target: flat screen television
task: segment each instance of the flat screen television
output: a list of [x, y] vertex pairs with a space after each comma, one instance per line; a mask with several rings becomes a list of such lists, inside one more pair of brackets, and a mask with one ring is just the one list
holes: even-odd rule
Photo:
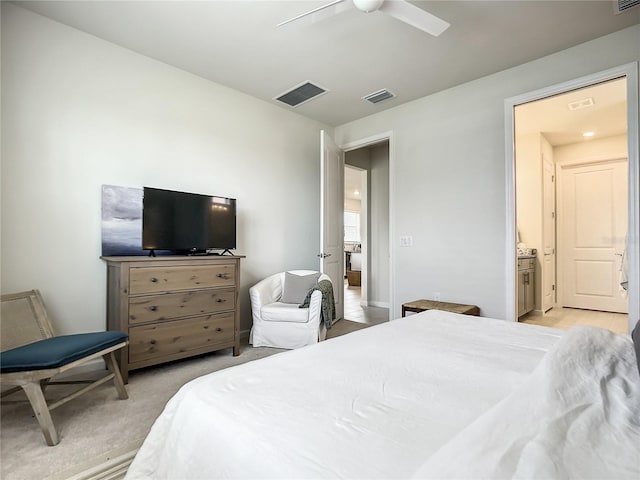
[[144, 187], [143, 194], [143, 210], [142, 237], [143, 249], [150, 250], [152, 255], [156, 251], [169, 251], [180, 254], [188, 254], [205, 253], [209, 250], [223, 250], [223, 253], [236, 248], [236, 199], [230, 198]]

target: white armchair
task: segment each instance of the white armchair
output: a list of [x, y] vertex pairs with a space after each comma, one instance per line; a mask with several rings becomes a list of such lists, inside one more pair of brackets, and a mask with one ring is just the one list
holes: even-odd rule
[[[291, 349], [298, 348], [324, 340], [326, 336], [326, 329], [321, 320], [321, 310], [322, 292], [316, 291], [312, 294], [309, 308], [299, 308], [299, 303], [281, 303], [286, 271], [269, 276], [249, 289], [253, 321], [249, 342], [255, 347], [262, 346]], [[320, 273], [312, 270], [295, 270], [288, 273], [300, 276], [305, 276]], [[318, 280], [331, 280], [326, 274], [320, 274]]]

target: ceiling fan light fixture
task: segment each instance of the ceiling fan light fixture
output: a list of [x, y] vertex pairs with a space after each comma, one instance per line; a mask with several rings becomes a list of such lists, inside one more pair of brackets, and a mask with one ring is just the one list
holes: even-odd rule
[[384, 0], [353, 0], [353, 5], [354, 3], [355, 8], [366, 13], [369, 13], [378, 10], [383, 4]]
[[409, 25], [436, 37], [443, 33], [451, 25], [442, 19], [405, 0], [396, 0], [385, 2], [385, 0], [352, 0], [348, 2], [345, 0], [332, 0], [331, 2], [295, 16], [279, 23], [278, 26], [282, 26], [325, 10], [334, 7], [332, 14], [336, 14], [351, 9], [356, 9], [364, 13], [379, 11]]

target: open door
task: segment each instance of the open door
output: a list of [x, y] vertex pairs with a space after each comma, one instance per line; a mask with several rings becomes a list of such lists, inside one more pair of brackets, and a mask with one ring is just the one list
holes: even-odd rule
[[344, 235], [343, 231], [344, 215], [344, 153], [340, 150], [331, 137], [327, 135], [325, 131], [321, 131], [321, 163], [320, 208], [321, 213], [320, 238], [320, 271], [326, 274], [330, 277], [334, 287], [334, 294], [336, 306], [336, 319], [342, 319], [344, 312], [343, 298], [344, 266]]

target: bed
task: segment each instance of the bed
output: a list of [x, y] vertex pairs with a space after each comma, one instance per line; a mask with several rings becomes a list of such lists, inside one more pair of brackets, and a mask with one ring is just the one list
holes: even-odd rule
[[300, 349], [287, 352], [206, 375], [183, 386], [156, 421], [128, 471], [127, 479], [293, 478], [640, 478], [640, 380], [631, 338], [593, 327], [577, 327], [567, 332], [554, 329], [430, 310]]

